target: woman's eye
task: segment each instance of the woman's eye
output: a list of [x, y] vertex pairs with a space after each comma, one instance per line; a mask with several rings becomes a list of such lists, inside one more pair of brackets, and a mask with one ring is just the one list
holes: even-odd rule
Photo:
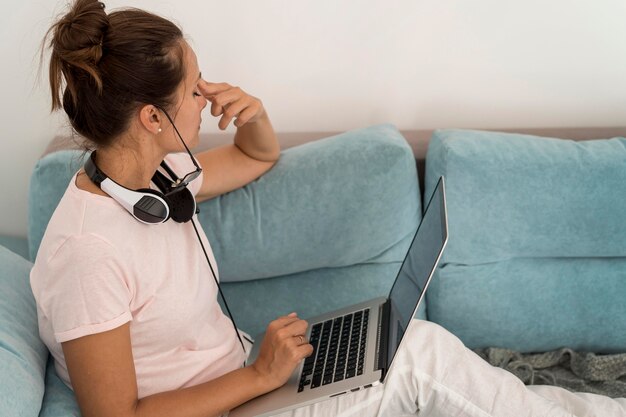
[[199, 92], [195, 91], [193, 93], [194, 98], [195, 97], [200, 97], [201, 95]]

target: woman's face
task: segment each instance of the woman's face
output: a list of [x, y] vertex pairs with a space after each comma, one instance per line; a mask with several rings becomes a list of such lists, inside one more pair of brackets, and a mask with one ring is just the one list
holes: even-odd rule
[[[201, 76], [197, 61], [197, 58], [192, 48], [183, 40], [185, 73], [185, 78], [177, 90], [178, 100], [171, 115], [176, 126], [189, 149], [195, 147], [199, 141], [199, 132], [201, 121], [201, 112], [207, 106], [207, 101], [198, 90], [198, 86]], [[173, 148], [179, 151], [186, 151], [172, 127], [168, 126], [166, 129], [168, 133], [167, 137], [171, 137], [177, 141]]]

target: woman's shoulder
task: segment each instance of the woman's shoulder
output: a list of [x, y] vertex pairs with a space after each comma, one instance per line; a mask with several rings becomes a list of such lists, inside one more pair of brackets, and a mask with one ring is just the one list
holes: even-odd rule
[[[52, 283], [72, 282], [76, 283], [78, 278], [82, 276], [91, 276], [94, 268], [101, 269], [105, 267], [111, 270], [121, 269], [120, 257], [117, 250], [104, 239], [96, 234], [90, 233], [77, 234], [71, 233], [64, 234], [56, 233], [45, 235], [30, 273], [30, 283], [35, 297], [43, 293]], [[115, 264], [119, 266], [112, 268]]]
[[40, 264], [52, 265], [54, 263], [61, 263], [68, 262], [69, 264], [76, 265], [80, 262], [85, 259], [92, 263], [96, 263], [107, 258], [120, 258], [119, 250], [104, 237], [96, 233], [90, 232], [76, 232], [60, 233], [52, 229], [44, 236], [35, 261], [35, 265]]
[[72, 179], [60, 201], [50, 218], [38, 249], [36, 261], [41, 260], [48, 261], [53, 257], [60, 256], [63, 252], [61, 248], [74, 245], [79, 254], [97, 245], [106, 246], [108, 241], [100, 231], [111, 229], [111, 224], [118, 224], [123, 223], [124, 213], [120, 206], [107, 196], [94, 193], [79, 179], [86, 176], [77, 174]]

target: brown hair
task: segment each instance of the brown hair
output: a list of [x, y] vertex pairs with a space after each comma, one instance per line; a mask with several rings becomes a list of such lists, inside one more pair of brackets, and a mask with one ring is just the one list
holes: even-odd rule
[[74, 130], [100, 147], [108, 146], [113, 139], [127, 129], [133, 114], [141, 105], [150, 104], [169, 110], [174, 104], [176, 89], [185, 77], [181, 29], [168, 20], [142, 10], [134, 9], [125, 9], [106, 14], [103, 3], [95, 0], [76, 0], [67, 14], [61, 18], [49, 29], [44, 41], [50, 37], [51, 54], [49, 72], [53, 111], [62, 107], [68, 116]]

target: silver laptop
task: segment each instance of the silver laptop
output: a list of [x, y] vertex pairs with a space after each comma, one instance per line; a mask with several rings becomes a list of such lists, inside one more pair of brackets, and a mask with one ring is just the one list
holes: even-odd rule
[[[308, 319], [309, 327], [306, 336], [314, 348], [313, 354], [304, 360], [294, 371], [287, 383], [280, 388], [241, 405], [230, 412], [228, 417], [268, 416], [371, 387], [385, 380], [390, 371], [396, 352], [401, 346], [406, 330], [419, 307], [448, 240], [447, 216], [444, 181], [441, 176], [432, 195], [388, 297], [378, 298]], [[260, 342], [253, 346], [248, 362], [252, 363], [258, 355]], [[263, 339], [262, 333], [255, 339], [259, 341]]]

